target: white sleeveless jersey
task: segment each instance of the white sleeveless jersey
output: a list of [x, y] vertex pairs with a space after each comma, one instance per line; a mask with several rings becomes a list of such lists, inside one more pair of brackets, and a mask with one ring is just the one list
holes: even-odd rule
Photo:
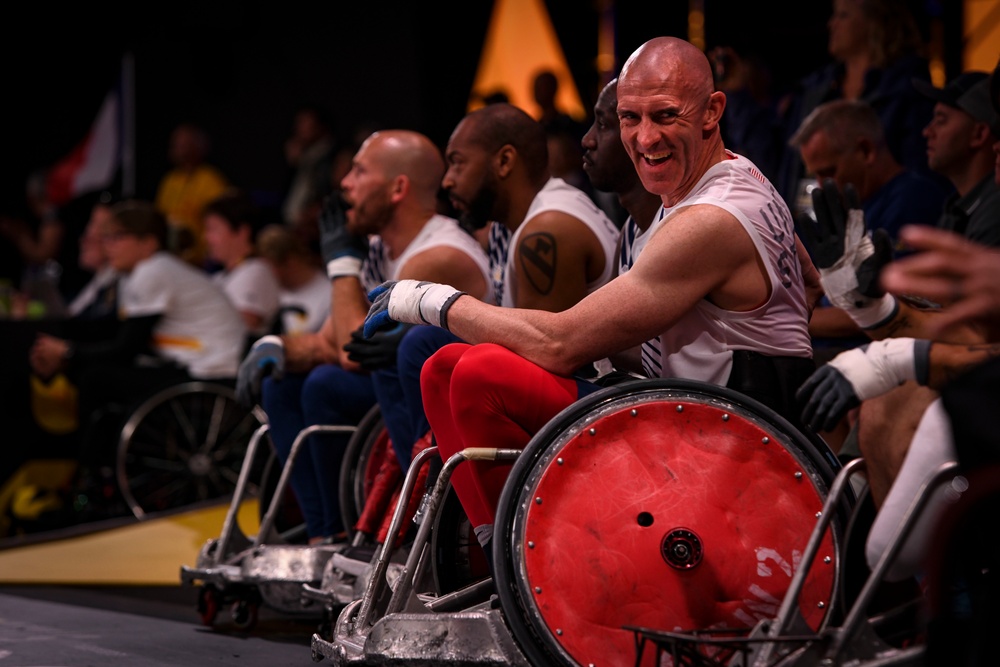
[[795, 248], [794, 225], [788, 208], [774, 188], [752, 163], [744, 157], [729, 153], [730, 158], [710, 168], [688, 196], [670, 209], [661, 208], [655, 220], [646, 233], [641, 233], [630, 219], [624, 228], [619, 270], [623, 274], [636, 262], [649, 239], [679, 210], [695, 204], [710, 204], [722, 208], [738, 219], [752, 240], [766, 267], [771, 293], [766, 303], [751, 311], [734, 311], [722, 309], [703, 299], [667, 331], [642, 345], [642, 359], [645, 372], [649, 377], [674, 377], [700, 380], [726, 386], [731, 371], [733, 350], [750, 350], [772, 356], [812, 357], [811, 340], [808, 331], [808, 313], [801, 270]]
[[367, 293], [383, 282], [399, 279], [399, 271], [414, 255], [434, 247], [447, 246], [463, 251], [472, 258], [480, 271], [487, 286], [487, 293], [482, 300], [493, 304], [493, 283], [490, 278], [488, 257], [481, 245], [473, 236], [463, 229], [455, 219], [438, 214], [431, 217], [418, 234], [398, 257], [394, 259], [389, 257], [388, 251], [378, 236], [371, 237], [369, 245], [369, 254], [362, 268], [362, 283]]
[[161, 251], [138, 263], [130, 274], [123, 277], [120, 284], [119, 309], [124, 318], [160, 315], [153, 331], [153, 345], [158, 354], [185, 367], [193, 377], [202, 379], [235, 377], [246, 344], [247, 334], [242, 317], [220, 287], [203, 271], [166, 252]]
[[[545, 211], [558, 210], [573, 216], [586, 225], [599, 239], [605, 254], [604, 270], [598, 278], [587, 285], [588, 294], [607, 283], [613, 274], [614, 261], [619, 231], [613, 222], [593, 201], [586, 193], [556, 177], [550, 179], [534, 198], [522, 224], [507, 238], [503, 251], [503, 271], [500, 279], [498, 305], [513, 308], [516, 304], [516, 271], [512, 249], [517, 247], [522, 232], [532, 218]], [[495, 268], [500, 265], [493, 257], [493, 245], [494, 235], [491, 228], [491, 266]], [[494, 228], [504, 225], [494, 224]], [[497, 234], [498, 242], [501, 235]]]

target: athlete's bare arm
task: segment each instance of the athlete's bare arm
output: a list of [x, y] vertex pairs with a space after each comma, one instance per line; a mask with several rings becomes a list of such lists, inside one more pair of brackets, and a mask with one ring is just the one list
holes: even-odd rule
[[449, 329], [468, 342], [497, 342], [552, 372], [568, 375], [579, 366], [651, 339], [666, 330], [705, 296], [719, 307], [735, 310], [750, 310], [767, 300], [769, 285], [756, 249], [740, 223], [732, 215], [712, 205], [692, 206], [676, 214], [651, 239], [633, 268], [562, 313], [494, 308], [464, 297], [457, 300], [448, 312]]

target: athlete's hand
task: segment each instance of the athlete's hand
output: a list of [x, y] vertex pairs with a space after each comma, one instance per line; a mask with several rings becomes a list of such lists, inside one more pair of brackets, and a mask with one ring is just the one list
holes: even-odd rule
[[429, 324], [447, 329], [447, 312], [455, 301], [465, 293], [450, 286], [424, 281], [402, 280], [384, 282], [369, 293], [368, 298], [372, 303], [364, 324], [363, 331], [364, 338], [371, 338], [377, 330], [393, 327], [395, 323], [420, 324]]
[[351, 334], [352, 341], [344, 346], [350, 360], [359, 364], [362, 369], [369, 372], [395, 366], [399, 346], [407, 331], [415, 325], [398, 323], [392, 328], [376, 330], [369, 339], [364, 336], [362, 329], [355, 330]]
[[843, 199], [833, 179], [827, 179], [811, 192], [817, 224], [803, 223], [800, 231], [810, 244], [825, 292], [831, 304], [846, 311], [861, 328], [876, 328], [892, 318], [898, 309], [897, 301], [878, 287], [878, 279], [882, 268], [892, 260], [891, 242], [883, 231], [874, 238], [866, 230], [864, 217], [855, 188], [849, 184], [845, 186]]
[[321, 253], [327, 269], [328, 277], [332, 279], [341, 276], [360, 276], [362, 264], [368, 253], [368, 237], [355, 234], [347, 230], [346, 205], [337, 192], [326, 197], [319, 219], [320, 243]]
[[841, 353], [815, 371], [796, 392], [796, 399], [803, 405], [802, 421], [814, 430], [831, 430], [848, 412], [862, 401], [879, 396], [909, 380], [927, 383], [930, 342], [909, 338], [889, 338], [861, 346]]
[[261, 395], [261, 386], [263, 379], [269, 375], [278, 380], [283, 378], [285, 367], [285, 356], [284, 345], [280, 337], [273, 335], [267, 335], [256, 341], [240, 365], [237, 376], [236, 393], [238, 402], [246, 409], [250, 409], [259, 402]]

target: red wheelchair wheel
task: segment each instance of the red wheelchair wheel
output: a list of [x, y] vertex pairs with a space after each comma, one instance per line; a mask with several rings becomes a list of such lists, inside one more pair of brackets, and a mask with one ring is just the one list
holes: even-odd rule
[[389, 437], [378, 405], [376, 403], [360, 421], [345, 450], [338, 487], [342, 521], [349, 534], [353, 535], [354, 527], [363, 511], [389, 447]]
[[[649, 380], [610, 387], [582, 399], [562, 412], [534, 437], [515, 464], [499, 502], [494, 538], [497, 590], [511, 633], [532, 664], [624, 666], [636, 664], [634, 634], [626, 626], [671, 631], [714, 629], [749, 629], [760, 620], [774, 618], [812, 532], [840, 462], [819, 438], [809, 439], [767, 407], [736, 392], [705, 383], [676, 380]], [[840, 578], [840, 533], [843, 519], [838, 517], [824, 539], [799, 601], [801, 617], [813, 631], [823, 627]], [[650, 653], [641, 664], [655, 664]]]

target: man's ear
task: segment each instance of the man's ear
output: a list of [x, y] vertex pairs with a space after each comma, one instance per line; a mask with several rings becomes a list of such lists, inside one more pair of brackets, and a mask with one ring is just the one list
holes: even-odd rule
[[497, 153], [495, 158], [497, 174], [500, 178], [506, 178], [513, 169], [517, 159], [517, 151], [511, 144], [505, 144]]
[[977, 149], [983, 145], [991, 146], [996, 143], [996, 139], [993, 134], [988, 124], [978, 120], [974, 125], [971, 144]]
[[390, 190], [390, 198], [393, 203], [397, 203], [404, 198], [410, 187], [410, 181], [407, 176], [402, 174], [395, 177], [392, 182]]
[[716, 91], [710, 95], [703, 125], [703, 130], [711, 130], [721, 122], [726, 103], [726, 97], [724, 92]]
[[865, 163], [870, 164], [874, 161], [876, 151], [874, 144], [867, 138], [859, 138], [857, 144], [857, 149], [861, 151], [864, 158]]

